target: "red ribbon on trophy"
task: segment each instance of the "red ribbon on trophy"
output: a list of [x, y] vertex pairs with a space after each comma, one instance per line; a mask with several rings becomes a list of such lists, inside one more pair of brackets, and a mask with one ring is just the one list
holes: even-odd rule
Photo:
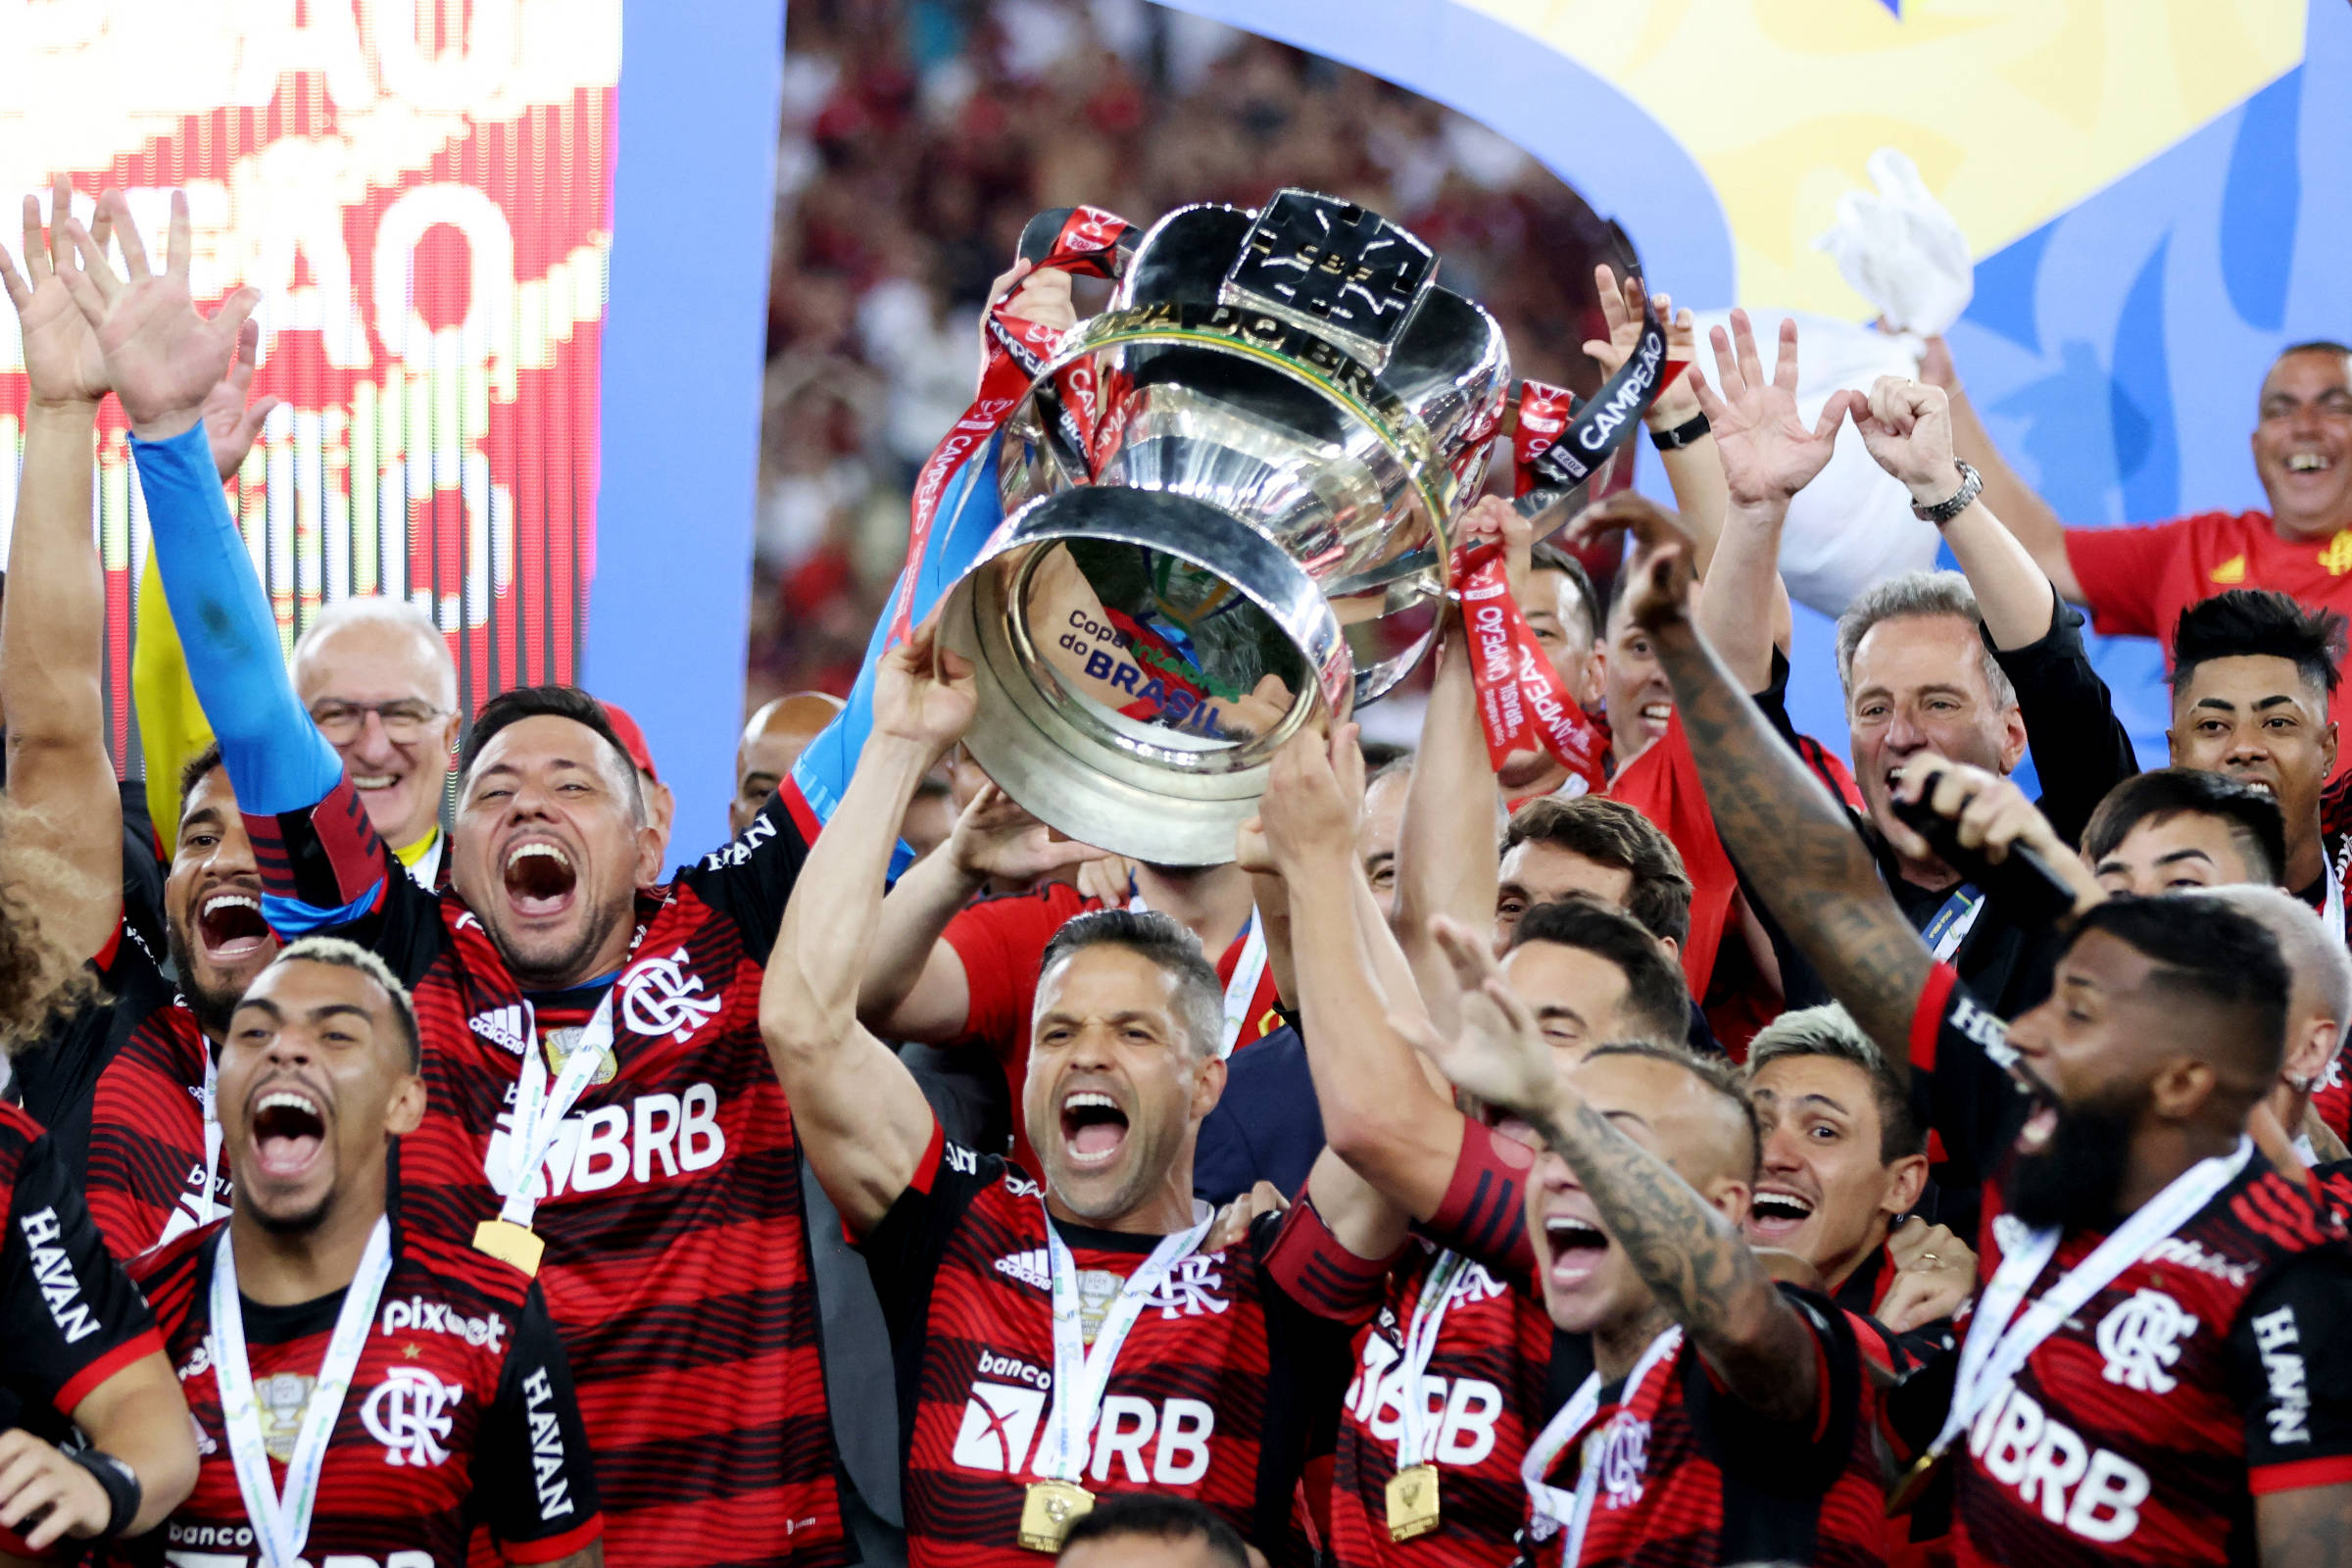
[[[894, 646], [909, 635], [915, 584], [941, 500], [962, 468], [992, 441], [1044, 368], [1060, 349], [1067, 335], [1064, 329], [1011, 316], [1007, 309], [1010, 296], [990, 305], [983, 319], [986, 350], [977, 395], [923, 465], [913, 488], [907, 553], [891, 611], [889, 641]], [[1101, 208], [1080, 207], [1067, 211], [1043, 255], [1034, 254], [1041, 228], [1036, 219], [1024, 232], [1021, 253], [1036, 262], [1033, 270], [1059, 270], [1105, 278], [1116, 277], [1123, 263], [1123, 248], [1139, 231], [1126, 220]], [[1092, 457], [1100, 406], [1091, 368], [1076, 364], [1055, 373], [1059, 423], [1073, 450]]]
[[1571, 696], [1509, 589], [1502, 542], [1493, 539], [1454, 554], [1453, 565], [1481, 722], [1492, 766], [1499, 770], [1510, 756], [1540, 746], [1597, 791], [1606, 785], [1607, 737]]

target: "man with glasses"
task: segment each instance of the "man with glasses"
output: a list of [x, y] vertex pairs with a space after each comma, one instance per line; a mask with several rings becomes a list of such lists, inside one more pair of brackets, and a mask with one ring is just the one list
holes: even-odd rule
[[295, 646], [291, 667], [298, 695], [326, 739], [343, 759], [371, 824], [420, 885], [433, 888], [439, 880], [445, 841], [440, 825], [440, 810], [461, 723], [457, 671], [445, 639], [423, 610], [400, 600], [359, 596], [325, 606]]

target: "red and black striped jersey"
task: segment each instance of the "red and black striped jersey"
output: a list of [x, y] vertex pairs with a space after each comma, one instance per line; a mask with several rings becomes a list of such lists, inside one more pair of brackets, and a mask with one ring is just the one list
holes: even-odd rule
[[[162, 1348], [148, 1307], [103, 1245], [78, 1193], [43, 1130], [21, 1107], [0, 1102], [0, 1212], [6, 1227], [0, 1238], [0, 1385], [19, 1404], [5, 1419], [54, 1443], [69, 1436], [73, 1407], [127, 1364]], [[27, 1555], [20, 1539], [0, 1528], [0, 1552]]]
[[[2334, 1327], [2352, 1313], [2352, 1242], [2314, 1185], [2285, 1179], [2256, 1153], [2230, 1187], [2104, 1289], [2050, 1336], [1979, 1416], [1956, 1462], [1956, 1546], [1963, 1564], [2032, 1562], [2057, 1568], [2254, 1563], [2253, 1497], [2270, 1492], [2352, 1482], [2352, 1348]], [[1997, 1022], [1941, 964], [1924, 991], [1913, 1028], [1914, 1063], [1959, 1034], [1997, 1058], [2009, 1049]], [[1986, 1184], [1979, 1274], [1989, 1279], [2023, 1229], [2000, 1210], [1998, 1183]], [[2102, 1236], [2070, 1233], [2027, 1299], [2090, 1253]]]
[[[1345, 1384], [1351, 1332], [1377, 1306], [1385, 1265], [1347, 1254], [1302, 1198], [1281, 1220], [1262, 1218], [1246, 1245], [1185, 1258], [1144, 1307], [1114, 1362], [1082, 1482], [1095, 1494], [1147, 1491], [1194, 1497], [1218, 1512], [1278, 1564], [1295, 1559], [1291, 1503], [1316, 1428], [1327, 1435]], [[860, 1245], [890, 1326], [900, 1393], [909, 1561], [916, 1568], [1033, 1568], [1040, 1558], [1016, 1544], [1026, 1487], [1036, 1476], [1054, 1373], [1046, 1209], [1039, 1185], [1006, 1160], [948, 1144], [938, 1131], [913, 1183]], [[1079, 1269], [1109, 1290], [1140, 1266], [1160, 1238], [1094, 1230], [1054, 1221]]]
[[[580, 1551], [604, 1533], [592, 1464], [563, 1349], [536, 1285], [510, 1265], [398, 1223], [394, 1261], [328, 1444], [304, 1554], [309, 1562], [465, 1568], [471, 1532], [485, 1527], [506, 1563], [549, 1563]], [[225, 1222], [215, 1222], [154, 1250], [132, 1269], [154, 1307], [196, 1426], [200, 1468], [194, 1490], [155, 1533], [105, 1551], [107, 1564], [202, 1563], [207, 1568], [245, 1568], [262, 1560], [222, 1424], [210, 1306], [217, 1243]], [[288, 1307], [243, 1300], [249, 1365], [274, 1486], [279, 1487], [345, 1296], [340, 1292]]]
[[[47, 1128], [60, 1157], [84, 1188], [91, 1214], [113, 1253], [125, 1259], [212, 1216], [204, 1200], [205, 1153], [201, 1099], [206, 1054], [210, 1049], [158, 956], [166, 950], [160, 877], [152, 851], [126, 840], [122, 914], [106, 948], [90, 963], [109, 1000], [65, 1019], [17, 1061], [25, 1108]], [[215, 1174], [215, 1197], [225, 1205], [229, 1182], [224, 1168]]]
[[[595, 1458], [612, 1562], [826, 1567], [846, 1560], [793, 1122], [758, 1031], [760, 976], [806, 848], [792, 820], [773, 800], [739, 840], [636, 897], [637, 941], [613, 987], [612, 1059], [592, 1077], [543, 1164], [547, 1195], [533, 1222], [546, 1247], [538, 1279], [568, 1354]], [[343, 931], [376, 950], [412, 984], [424, 1040], [428, 1108], [422, 1127], [402, 1141], [403, 1208], [411, 1227], [467, 1240], [498, 1211], [512, 1157], [508, 1138], [521, 1052], [542, 1050], [553, 1073], [577, 1041], [583, 992], [553, 999], [539, 1018], [459, 895], [420, 890], [373, 836], [346, 779], [311, 812], [246, 819], [269, 889], [321, 914], [341, 913]]]
[[[1822, 1297], [1782, 1286], [1816, 1342], [1819, 1394], [1813, 1414], [1800, 1424], [1767, 1420], [1725, 1391], [1688, 1341], [1644, 1380], [1631, 1405], [1623, 1403], [1623, 1383], [1605, 1387], [1593, 1421], [1564, 1446], [1548, 1480], [1558, 1489], [1574, 1490], [1585, 1459], [1584, 1434], [1597, 1434], [1598, 1477], [1579, 1563], [1561, 1568], [1692, 1568], [1783, 1561], [1822, 1568], [1874, 1568], [1885, 1561], [1887, 1529], [1875, 1434], [1876, 1400], [1863, 1372], [1849, 1315]], [[1562, 1531], [1541, 1549], [1542, 1560], [1558, 1565], [1568, 1533]]]
[[1555, 1405], [1548, 1397], [1556, 1332], [1540, 1298], [1523, 1279], [1516, 1287], [1474, 1261], [1462, 1261], [1418, 1388], [1430, 1441], [1429, 1459], [1440, 1471], [1440, 1526], [1435, 1532], [1400, 1544], [1390, 1536], [1386, 1490], [1396, 1472], [1405, 1387], [1403, 1342], [1437, 1261], [1448, 1254], [1424, 1242], [1410, 1248], [1388, 1276], [1384, 1304], [1356, 1341], [1356, 1372], [1342, 1404], [1332, 1498], [1332, 1555], [1341, 1568], [1369, 1568], [1373, 1565], [1506, 1565], [1516, 1560], [1528, 1502], [1519, 1468], [1529, 1443]]
[[[2254, 1499], [2269, 1493], [2352, 1483], [2352, 1348], [2339, 1328], [2352, 1314], [2352, 1242], [2308, 1184], [2284, 1178], [2256, 1154], [2234, 1181], [2170, 1238], [2157, 1244], [2050, 1336], [1976, 1421], [1957, 1466], [1958, 1558], [1964, 1564], [2032, 1562], [2056, 1568], [2255, 1563]], [[2103, 1236], [2069, 1233], [2028, 1299], [2087, 1255]], [[2023, 1227], [1997, 1213], [1987, 1224], [1984, 1270], [1996, 1270], [2004, 1244], [2023, 1244]]]

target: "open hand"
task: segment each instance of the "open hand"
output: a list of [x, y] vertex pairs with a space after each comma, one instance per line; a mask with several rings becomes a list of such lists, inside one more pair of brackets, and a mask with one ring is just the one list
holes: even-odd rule
[[[1646, 286], [1639, 276], [1628, 276], [1621, 285], [1610, 266], [1599, 264], [1594, 270], [1596, 292], [1609, 334], [1606, 340], [1587, 340], [1582, 350], [1599, 366], [1605, 378], [1621, 368], [1640, 342]], [[1675, 311], [1670, 295], [1661, 292], [1647, 299], [1665, 331], [1667, 362], [1688, 364], [1695, 358], [1695, 322], [1690, 310]], [[1697, 399], [1685, 376], [1662, 389], [1644, 416], [1644, 424], [1655, 430], [1669, 430], [1687, 422], [1701, 411]]]
[[1895, 376], [1882, 376], [1874, 384], [1866, 399], [1849, 401], [1853, 421], [1874, 461], [1908, 487], [1917, 503], [1933, 506], [1957, 494], [1963, 481], [1956, 465], [1947, 393], [1938, 387]]
[[1058, 836], [991, 781], [983, 786], [959, 815], [948, 843], [955, 864], [969, 877], [1024, 886], [1058, 870], [1105, 858], [1109, 852]]
[[1797, 334], [1793, 319], [1783, 319], [1774, 370], [1766, 379], [1746, 313], [1734, 310], [1729, 336], [1719, 327], [1710, 334], [1719, 385], [1711, 387], [1695, 367], [1684, 377], [1707, 417], [1720, 454], [1731, 501], [1749, 506], [1785, 503], [1814, 478], [1831, 459], [1838, 426], [1859, 395], [1845, 390], [1833, 395], [1813, 427], [1808, 428], [1797, 416], [1795, 395], [1798, 378]]
[[206, 396], [199, 412], [219, 473], [224, 482], [234, 477], [261, 432], [266, 419], [284, 400], [273, 394], [247, 403], [258, 361], [261, 323], [248, 318], [238, 332], [235, 356], [224, 375]]
[[189, 290], [190, 221], [185, 192], [173, 191], [165, 271], [154, 272], [122, 193], [111, 190], [99, 199], [98, 220], [110, 224], [123, 259], [125, 275], [118, 276], [92, 233], [70, 216], [64, 220], [83, 265], [64, 277], [75, 302], [96, 333], [110, 382], [138, 437], [161, 440], [183, 432], [199, 422], [205, 402], [232, 368], [242, 328], [262, 298], [257, 288], [239, 288], [209, 318], [198, 313]]
[[1572, 1092], [1561, 1079], [1554, 1055], [1538, 1029], [1532, 1012], [1507, 984], [1493, 954], [1491, 936], [1441, 914], [1430, 921], [1431, 936], [1452, 969], [1459, 988], [1460, 1030], [1451, 1040], [1439, 1033], [1421, 1013], [1392, 1013], [1388, 1022], [1435, 1063], [1453, 1085], [1490, 1106], [1521, 1116], [1540, 1129], [1551, 1121]]
[[926, 749], [932, 761], [963, 734], [977, 708], [976, 676], [969, 661], [937, 642], [938, 612], [934, 612], [905, 642], [885, 653], [877, 664], [873, 700], [873, 735], [911, 742]]
[[[70, 215], [73, 192], [70, 182], [60, 174], [53, 183], [51, 208], [56, 217], [44, 241], [38, 198], [27, 194], [23, 203], [23, 272], [0, 247], [0, 280], [19, 316], [30, 402], [41, 405], [95, 404], [110, 390], [104, 358], [90, 324], [75, 302], [69, 279], [81, 270], [78, 254], [63, 220]], [[92, 240], [103, 250], [111, 227], [103, 211], [96, 219]]]

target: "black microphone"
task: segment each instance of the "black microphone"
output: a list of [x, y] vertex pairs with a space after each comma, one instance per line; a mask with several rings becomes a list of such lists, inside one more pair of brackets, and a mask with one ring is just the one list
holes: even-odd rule
[[2000, 907], [2006, 918], [2026, 926], [2052, 924], [2071, 912], [2078, 898], [2075, 891], [2036, 851], [2021, 842], [2012, 842], [2002, 861], [1991, 861], [1981, 848], [1967, 848], [1960, 843], [1958, 822], [1936, 811], [1929, 803], [1942, 774], [1940, 770], [1928, 776], [1918, 801], [1891, 800], [1890, 808], [1896, 818], [1927, 841], [1936, 858]]

